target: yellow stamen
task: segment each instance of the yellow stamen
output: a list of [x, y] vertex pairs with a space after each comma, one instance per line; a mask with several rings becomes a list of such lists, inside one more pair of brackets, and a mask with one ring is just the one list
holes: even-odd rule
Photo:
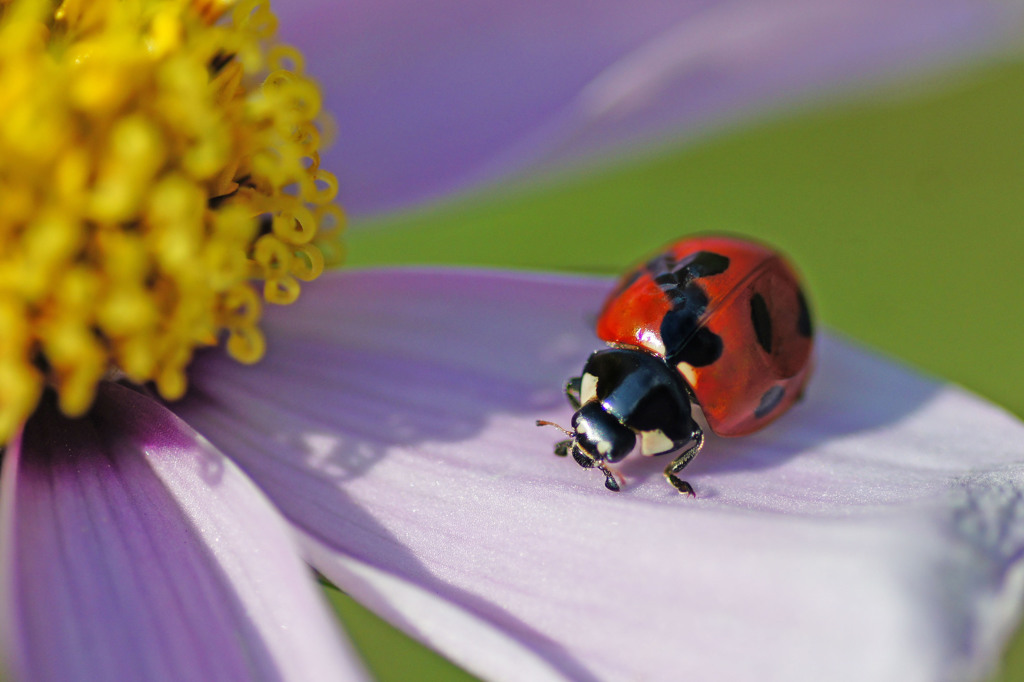
[[45, 387], [55, 389], [63, 412], [75, 416], [88, 410], [99, 382], [111, 372], [139, 383], [151, 382], [165, 399], [179, 398], [187, 388], [185, 372], [196, 348], [224, 341], [228, 353], [245, 364], [260, 360], [266, 346], [260, 327], [261, 302], [290, 303], [300, 295], [300, 281], [310, 281], [341, 257], [334, 233], [344, 228], [344, 215], [336, 205], [337, 179], [320, 166], [321, 93], [304, 72], [304, 59], [296, 49], [273, 42], [277, 20], [263, 0], [0, 0], [0, 444], [7, 440], [32, 411]]

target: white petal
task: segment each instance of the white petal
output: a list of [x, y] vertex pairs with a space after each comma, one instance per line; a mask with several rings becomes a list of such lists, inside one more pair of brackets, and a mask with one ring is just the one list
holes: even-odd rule
[[[486, 678], [517, 678], [508, 651], [525, 646], [550, 667], [573, 679], [943, 680], [975, 677], [990, 666], [1014, 623], [1022, 592], [1019, 561], [1024, 547], [1024, 427], [1014, 418], [955, 387], [933, 382], [826, 334], [820, 337], [818, 368], [805, 401], [763, 432], [739, 439], [712, 438], [686, 474], [699, 499], [681, 498], [660, 476], [666, 459], [631, 457], [621, 466], [629, 485], [619, 496], [604, 490], [600, 475], [550, 454], [558, 432], [534, 427], [536, 417], [567, 423], [572, 413], [559, 389], [598, 344], [586, 321], [609, 287], [605, 281], [540, 275], [386, 270], [334, 275], [294, 307], [267, 315], [269, 357], [254, 369], [243, 369], [210, 354], [199, 365], [194, 396], [176, 409], [244, 467], [297, 526], [339, 557], [317, 564], [344, 588], [354, 573], [349, 558], [368, 567], [360, 593], [397, 624]], [[461, 642], [474, 640], [474, 620], [506, 634], [502, 645], [467, 653]], [[432, 632], [436, 608], [467, 612], [442, 638]], [[391, 578], [371, 581], [374, 570]], [[395, 578], [411, 585], [395, 590]]]

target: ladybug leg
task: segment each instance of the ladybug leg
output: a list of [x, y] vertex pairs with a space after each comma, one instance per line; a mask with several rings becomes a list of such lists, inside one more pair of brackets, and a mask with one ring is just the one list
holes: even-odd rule
[[573, 441], [570, 439], [560, 441], [555, 445], [554, 450], [554, 454], [561, 457], [567, 457], [570, 451]]
[[621, 484], [618, 477], [603, 461], [592, 459], [577, 447], [571, 450], [574, 458], [579, 465], [584, 468], [597, 468], [606, 476], [605, 487], [612, 492], [621, 492]]
[[565, 388], [565, 393], [572, 407], [577, 410], [581, 407], [580, 397], [581, 393], [582, 377], [573, 377], [567, 382]]
[[695, 493], [690, 484], [680, 479], [676, 474], [687, 466], [698, 453], [703, 445], [704, 437], [702, 430], [697, 428], [693, 436], [694, 444], [682, 453], [666, 467], [664, 474], [667, 480], [678, 492], [692, 497], [696, 497]]
[[605, 486], [609, 491], [616, 492], [621, 492], [621, 485], [617, 477], [607, 466], [600, 462], [599, 461], [596, 465], [606, 477]]

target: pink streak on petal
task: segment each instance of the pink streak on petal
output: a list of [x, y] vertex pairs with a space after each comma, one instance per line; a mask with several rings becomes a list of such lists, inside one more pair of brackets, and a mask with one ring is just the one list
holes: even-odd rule
[[[630, 486], [620, 496], [604, 491], [598, 475], [550, 454], [558, 433], [532, 425], [536, 417], [567, 423], [571, 412], [558, 389], [597, 344], [587, 322], [609, 286], [601, 280], [538, 275], [386, 270], [333, 274], [292, 307], [267, 311], [268, 357], [248, 370], [208, 353], [197, 365], [192, 396], [174, 408], [240, 463], [312, 542], [312, 560], [344, 589], [358, 572], [353, 591], [401, 627], [484, 677], [516, 677], [508, 652], [524, 645], [558, 674], [574, 679], [686, 679], [895, 680], [975, 677], [989, 668], [1016, 620], [1023, 587], [1016, 578], [1024, 551], [1024, 427], [1015, 419], [956, 388], [928, 380], [823, 334], [818, 371], [805, 401], [770, 429], [743, 439], [712, 439], [686, 473], [700, 497], [682, 500], [660, 477], [665, 460], [631, 457], [622, 467]], [[493, 653], [466, 651], [459, 638], [472, 638], [474, 621], [508, 637]], [[466, 611], [443, 638], [433, 631], [437, 604]]]
[[344, 3], [306, 2], [277, 5], [283, 37], [307, 50], [310, 70], [324, 84], [326, 104], [338, 120], [338, 142], [325, 155], [325, 165], [340, 175], [342, 201], [353, 214], [374, 213], [542, 167], [575, 161], [628, 145], [708, 127], [792, 97], [962, 57], [1006, 36], [1020, 16], [1019, 4], [955, 0], [640, 0], [626, 4], [615, 0], [437, 0], [428, 3], [399, 0], [356, 0]]
[[345, 649], [308, 571], [298, 557], [292, 535], [265, 497], [222, 455], [157, 403], [125, 388], [107, 384], [90, 416], [73, 422], [59, 415], [48, 400], [6, 452], [3, 473], [4, 640], [19, 680], [298, 680], [362, 678], [359, 665]]

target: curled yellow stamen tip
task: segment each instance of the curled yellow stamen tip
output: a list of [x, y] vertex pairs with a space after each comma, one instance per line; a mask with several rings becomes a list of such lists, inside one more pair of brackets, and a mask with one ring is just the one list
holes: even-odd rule
[[70, 416], [84, 413], [93, 401], [98, 383], [112, 372], [136, 382], [151, 382], [164, 398], [179, 398], [187, 389], [186, 368], [196, 348], [223, 341], [229, 354], [244, 364], [259, 361], [266, 348], [260, 327], [261, 303], [289, 304], [299, 296], [300, 286], [340, 260], [344, 214], [334, 203], [338, 180], [320, 164], [322, 95], [305, 73], [303, 56], [294, 48], [273, 42], [277, 21], [265, 0], [0, 0], [0, 187], [0, 413], [0, 445], [7, 440], [34, 409], [45, 387], [55, 389], [61, 409]]

